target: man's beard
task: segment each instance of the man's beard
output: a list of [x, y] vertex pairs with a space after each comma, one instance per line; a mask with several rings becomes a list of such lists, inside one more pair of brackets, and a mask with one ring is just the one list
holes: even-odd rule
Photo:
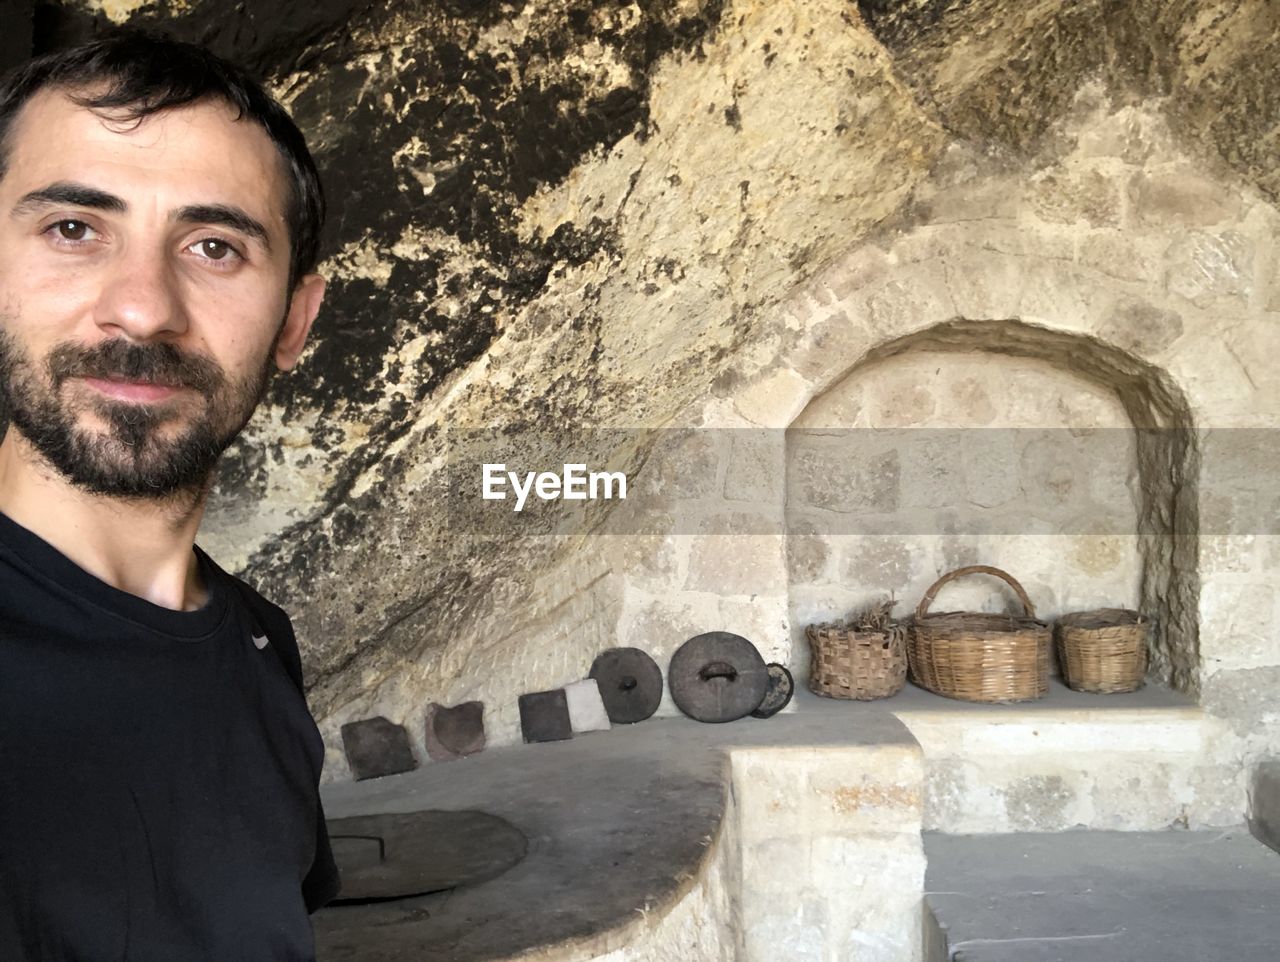
[[[0, 400], [12, 426], [69, 482], [93, 494], [123, 498], [163, 499], [182, 492], [200, 491], [207, 484], [219, 457], [246, 425], [265, 392], [271, 371], [269, 357], [254, 375], [242, 381], [231, 381], [210, 358], [185, 353], [166, 343], [136, 343], [119, 338], [88, 347], [68, 342], [55, 347], [45, 360], [43, 376], [10, 334], [0, 329]], [[102, 398], [67, 397], [61, 388], [72, 377], [141, 381], [187, 389], [204, 398], [203, 409], [195, 416], [184, 415], [192, 399], [186, 391], [165, 402], [146, 404]], [[88, 428], [78, 422], [90, 410], [106, 425], [103, 429]], [[189, 422], [174, 432], [179, 417]]]

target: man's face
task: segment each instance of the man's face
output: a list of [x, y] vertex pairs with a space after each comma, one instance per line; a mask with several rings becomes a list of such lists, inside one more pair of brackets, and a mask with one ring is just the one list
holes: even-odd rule
[[288, 187], [279, 153], [264, 131], [217, 100], [151, 115], [138, 124], [122, 125], [77, 105], [60, 91], [43, 91], [24, 107], [10, 131], [7, 171], [0, 180], [0, 387], [13, 425], [60, 474], [93, 493], [129, 497], [159, 497], [203, 484], [221, 452], [244, 426], [264, 391], [271, 364], [288, 368], [298, 358], [324, 285], [315, 275], [303, 280], [291, 304], [287, 287], [291, 244], [285, 214]]

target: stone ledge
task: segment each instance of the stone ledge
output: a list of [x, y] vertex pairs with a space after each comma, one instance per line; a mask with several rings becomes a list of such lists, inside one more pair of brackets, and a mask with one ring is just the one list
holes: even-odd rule
[[[525, 832], [531, 843], [528, 857], [504, 875], [475, 888], [381, 904], [331, 907], [314, 916], [319, 958], [373, 962], [418, 962], [447, 956], [451, 962], [534, 959], [562, 962], [650, 962], [655, 959], [766, 962], [784, 945], [795, 960], [844, 958], [855, 944], [870, 962], [919, 959], [919, 908], [924, 866], [920, 842], [923, 770], [919, 747], [904, 726], [885, 710], [867, 713], [853, 726], [844, 706], [812, 698], [799, 713], [706, 726], [681, 718], [656, 719], [559, 743], [498, 748], [400, 776], [324, 786], [327, 816], [424, 809], [478, 809], [501, 816]], [[891, 878], [898, 897], [883, 900], [885, 878]]]
[[1195, 825], [1216, 816], [1240, 825], [1244, 797], [1238, 761], [1229, 755], [1220, 722], [1180, 695], [1153, 688], [1125, 696], [1086, 696], [1055, 685], [1047, 699], [1022, 705], [977, 705], [947, 700], [910, 686], [892, 699], [867, 703], [836, 701], [799, 690], [790, 710], [769, 720], [703, 726], [683, 718], [663, 718], [553, 744], [505, 747], [387, 779], [325, 786], [329, 817], [366, 812], [477, 808], [507, 818], [530, 837], [530, 856], [506, 874], [478, 888], [394, 903], [326, 909], [315, 917], [321, 959], [416, 962], [447, 954], [451, 962], [539, 959], [548, 962], [770, 962], [783, 949], [796, 962], [857, 958], [869, 962], [917, 962], [923, 952], [920, 915], [925, 869], [920, 827], [980, 826], [995, 831]]
[[1182, 695], [1154, 686], [1123, 695], [1090, 695], [1069, 690], [1055, 679], [1047, 696], [1035, 702], [1005, 705], [981, 705], [949, 700], [910, 686], [886, 704], [920, 742], [926, 758], [927, 784], [924, 823], [927, 830], [958, 832], [1052, 831], [1081, 828], [1140, 831], [1173, 828], [1242, 825], [1245, 794], [1241, 762], [1228, 726]]
[[957, 833], [1055, 831], [1077, 828], [1135, 831], [1181, 828], [1240, 826], [1244, 821], [1246, 790], [1240, 744], [1227, 722], [1205, 711], [1186, 696], [1154, 685], [1122, 695], [1093, 695], [1071, 691], [1054, 678], [1048, 696], [1033, 702], [998, 705], [978, 704], [943, 698], [910, 684], [892, 698], [870, 702], [833, 702], [800, 690], [793, 703], [802, 713], [811, 702], [829, 703], [855, 727], [870, 715], [889, 710], [911, 731], [925, 753], [924, 829]]

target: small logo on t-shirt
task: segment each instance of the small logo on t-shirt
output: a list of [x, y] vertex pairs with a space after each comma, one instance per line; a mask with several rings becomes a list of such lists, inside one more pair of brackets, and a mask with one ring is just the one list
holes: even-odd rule
[[252, 639], [253, 643], [258, 650], [264, 650], [268, 643], [268, 639], [266, 635], [261, 635], [253, 634]]

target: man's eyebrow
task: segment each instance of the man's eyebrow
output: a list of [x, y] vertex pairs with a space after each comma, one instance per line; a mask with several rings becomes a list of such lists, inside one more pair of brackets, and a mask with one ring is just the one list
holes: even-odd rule
[[64, 205], [121, 213], [127, 211], [127, 203], [117, 196], [86, 185], [69, 182], [56, 182], [40, 189], [25, 194], [13, 208], [12, 215], [18, 217], [46, 207]]
[[173, 218], [180, 222], [219, 225], [238, 231], [259, 241], [269, 253], [271, 247], [268, 233], [263, 224], [238, 207], [221, 204], [188, 205], [177, 211]]

